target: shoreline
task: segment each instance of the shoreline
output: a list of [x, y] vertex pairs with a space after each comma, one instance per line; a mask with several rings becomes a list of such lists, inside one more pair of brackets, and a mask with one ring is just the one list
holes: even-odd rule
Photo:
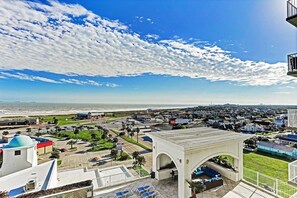
[[165, 107], [158, 107], [146, 108], [148, 107], [142, 108], [136, 108], [118, 109], [114, 109], [94, 110], [77, 110], [67, 111], [47, 112], [41, 112], [23, 113], [7, 114], [1, 115], [0, 113], [0, 118], [3, 119], [15, 118], [34, 117], [51, 116], [55, 116], [72, 115], [78, 113], [98, 112], [107, 113], [129, 112], [146, 111], [150, 109], [153, 110], [174, 110], [188, 108], [192, 108], [196, 106], [197, 105], [188, 105], [184, 106], [177, 106], [169, 107], [171, 106]]

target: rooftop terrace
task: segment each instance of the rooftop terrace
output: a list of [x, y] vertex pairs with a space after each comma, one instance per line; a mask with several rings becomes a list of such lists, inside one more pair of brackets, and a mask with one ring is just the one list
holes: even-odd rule
[[155, 137], [160, 138], [178, 146], [179, 147], [183, 150], [200, 149], [205, 149], [205, 148], [220, 144], [223, 144], [237, 140], [243, 140], [247, 139], [252, 136], [250, 135], [242, 134], [234, 132], [220, 130], [206, 127], [202, 127], [198, 128], [194, 128], [177, 130], [157, 132], [147, 134], [151, 137]]

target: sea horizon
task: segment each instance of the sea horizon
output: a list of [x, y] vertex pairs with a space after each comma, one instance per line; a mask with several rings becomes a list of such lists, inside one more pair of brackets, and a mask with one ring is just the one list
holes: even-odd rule
[[128, 111], [132, 111], [152, 109], [168, 109], [185, 108], [197, 106], [193, 104], [135, 104], [103, 103], [52, 103], [30, 102], [0, 102], [0, 118], [4, 117], [23, 116], [31, 116], [54, 115], [62, 115], [79, 113], [96, 112], [113, 112]]

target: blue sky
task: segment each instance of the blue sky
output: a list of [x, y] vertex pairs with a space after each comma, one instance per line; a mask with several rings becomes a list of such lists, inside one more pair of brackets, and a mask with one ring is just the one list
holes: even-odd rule
[[49, 102], [136, 103], [195, 104], [226, 103], [249, 104], [296, 104], [297, 90], [297, 80], [286, 75], [286, 55], [297, 51], [296, 29], [285, 21], [286, 13], [286, 0], [280, 0], [213, 0], [209, 1], [183, 0], [153, 0], [149, 1], [127, 0], [109, 0], [87, 1], [80, 0], [48, 1], [11, 1], [5, 0], [0, 2], [0, 101]]

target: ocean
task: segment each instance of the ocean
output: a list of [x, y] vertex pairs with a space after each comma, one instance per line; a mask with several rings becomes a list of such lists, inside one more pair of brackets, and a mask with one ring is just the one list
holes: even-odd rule
[[158, 109], [163, 109], [192, 107], [193, 105], [175, 104], [177, 105], [169, 104], [171, 105], [161, 104], [82, 104], [74, 103], [76, 104], [64, 103], [17, 103], [19, 102], [10, 103], [0, 102], [0, 117], [22, 116], [43, 115], [52, 115], [71, 114], [81, 112], [107, 112], [126, 111], [135, 110]]

